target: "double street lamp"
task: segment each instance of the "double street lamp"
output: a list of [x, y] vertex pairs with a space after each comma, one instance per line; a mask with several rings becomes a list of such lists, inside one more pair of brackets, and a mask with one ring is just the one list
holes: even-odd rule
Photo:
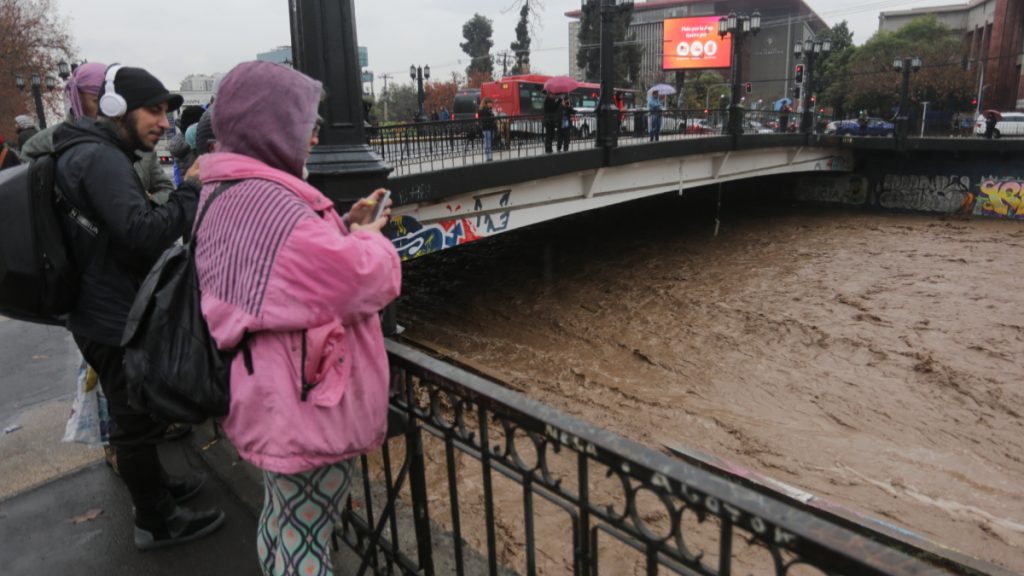
[[[47, 127], [41, 92], [41, 87], [44, 83], [48, 91], [52, 91], [56, 86], [56, 80], [51, 76], [42, 77], [37, 73], [33, 72], [30, 77], [30, 85], [34, 100], [40, 129], [44, 129]], [[25, 79], [20, 75], [15, 75], [15, 84], [19, 91], [23, 91], [26, 86]]]
[[731, 11], [728, 16], [723, 16], [719, 21], [719, 34], [722, 39], [729, 34], [732, 41], [732, 88], [729, 112], [729, 132], [735, 135], [740, 135], [743, 131], [743, 127], [741, 103], [741, 89], [740, 76], [741, 54], [743, 42], [748, 34], [757, 35], [761, 27], [761, 14], [756, 10], [749, 16]]
[[896, 136], [901, 139], [906, 138], [908, 131], [909, 84], [911, 72], [917, 73], [922, 68], [922, 58], [916, 57], [896, 57], [893, 61], [893, 70], [902, 74], [900, 101], [897, 120], [897, 129]]
[[815, 62], [818, 56], [828, 54], [831, 50], [831, 39], [827, 38], [822, 40], [810, 39], [794, 43], [794, 55], [798, 58], [802, 57], [806, 63], [804, 72], [802, 100], [803, 113], [801, 119], [800, 129], [801, 133], [811, 133], [813, 123], [813, 106], [811, 101], [815, 88], [815, 77], [814, 72]]
[[418, 101], [418, 113], [415, 120], [418, 122], [426, 122], [426, 118], [423, 107], [425, 98], [423, 83], [424, 79], [430, 80], [430, 69], [429, 65], [421, 67], [411, 65], [409, 70], [410, 72], [410, 78], [417, 81], [418, 87], [417, 97]]

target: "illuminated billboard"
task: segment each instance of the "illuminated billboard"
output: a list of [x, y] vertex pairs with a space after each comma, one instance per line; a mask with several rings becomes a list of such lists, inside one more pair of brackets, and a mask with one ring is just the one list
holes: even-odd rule
[[731, 37], [720, 38], [718, 34], [720, 16], [700, 17], [669, 19], [664, 21], [663, 70], [676, 70], [722, 68], [729, 68], [731, 64]]

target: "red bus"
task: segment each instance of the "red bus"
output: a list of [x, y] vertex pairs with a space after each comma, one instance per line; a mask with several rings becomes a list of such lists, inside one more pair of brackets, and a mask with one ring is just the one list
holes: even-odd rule
[[[526, 75], [507, 76], [500, 80], [482, 83], [480, 94], [481, 98], [491, 98], [497, 116], [543, 115], [543, 104], [544, 100], [543, 85], [552, 76], [530, 74]], [[577, 89], [570, 93], [570, 100], [575, 108], [595, 110], [600, 96], [600, 85], [592, 83], [581, 83]], [[626, 108], [635, 108], [636, 91], [616, 88], [615, 93], [622, 97]]]

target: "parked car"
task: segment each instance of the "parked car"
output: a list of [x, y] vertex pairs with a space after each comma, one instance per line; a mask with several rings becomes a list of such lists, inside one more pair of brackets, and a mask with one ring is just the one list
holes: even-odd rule
[[873, 117], [868, 117], [866, 127], [862, 129], [858, 119], [852, 119], [829, 122], [826, 126], [825, 130], [825, 134], [836, 135], [857, 135], [880, 136], [892, 136], [895, 130], [895, 125], [881, 118]]
[[[1024, 136], [1024, 113], [1020, 112], [1003, 112], [1001, 117], [997, 122], [993, 136], [995, 138]], [[976, 120], [975, 125], [975, 134], [979, 136], [984, 136], [986, 128], [986, 120], [984, 115], [979, 115]]]

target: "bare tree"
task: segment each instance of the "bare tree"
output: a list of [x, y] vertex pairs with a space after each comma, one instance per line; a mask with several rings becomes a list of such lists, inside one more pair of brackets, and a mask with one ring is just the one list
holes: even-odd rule
[[[62, 59], [69, 59], [74, 55], [72, 39], [67, 29], [67, 22], [58, 12], [54, 0], [0, 0], [0, 133], [8, 140], [14, 135], [13, 117], [20, 114], [34, 114], [35, 109], [30, 89], [30, 79], [33, 72], [43, 78], [49, 75], [56, 76], [58, 62]], [[59, 89], [49, 93], [43, 85], [42, 90], [47, 109], [52, 113], [60, 113], [62, 98]], [[25, 78], [26, 89], [20, 92], [15, 85], [15, 74]]]

